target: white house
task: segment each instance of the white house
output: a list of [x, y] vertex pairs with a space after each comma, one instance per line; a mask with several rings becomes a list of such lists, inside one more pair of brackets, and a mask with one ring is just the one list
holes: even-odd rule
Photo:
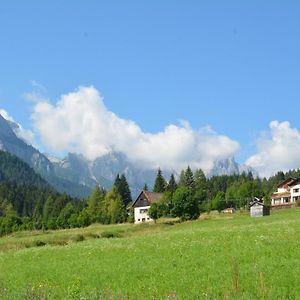
[[161, 193], [157, 193], [146, 191], [143, 190], [136, 199], [133, 204], [134, 212], [134, 216], [135, 224], [137, 224], [143, 222], [148, 222], [153, 220], [148, 216], [148, 211], [151, 205], [161, 199], [161, 198], [163, 194]]
[[293, 207], [297, 205], [296, 204], [297, 200], [300, 200], [300, 178], [294, 178], [290, 177], [279, 184], [277, 186], [277, 191], [273, 193], [273, 194], [271, 198], [271, 204], [273, 208], [289, 207]]

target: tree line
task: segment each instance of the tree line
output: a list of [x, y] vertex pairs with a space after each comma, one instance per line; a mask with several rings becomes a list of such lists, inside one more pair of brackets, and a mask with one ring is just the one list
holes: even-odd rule
[[164, 178], [161, 169], [158, 170], [153, 189], [153, 192], [163, 193], [162, 199], [156, 203], [152, 204], [149, 213], [150, 217], [155, 220], [160, 217], [178, 217], [182, 220], [188, 220], [197, 219], [201, 212], [208, 212], [215, 210], [221, 211], [226, 208], [245, 209], [249, 207], [249, 204], [253, 197], [257, 197], [264, 200], [265, 205], [270, 206], [271, 196], [275, 189], [277, 184], [289, 177], [300, 177], [300, 170], [292, 170], [285, 173], [279, 172], [268, 179], [264, 178], [254, 177], [251, 172], [239, 174], [214, 176], [210, 178], [206, 177], [203, 171], [199, 169], [193, 172], [189, 166], [187, 170], [182, 170], [177, 183], [172, 173], [168, 181]]

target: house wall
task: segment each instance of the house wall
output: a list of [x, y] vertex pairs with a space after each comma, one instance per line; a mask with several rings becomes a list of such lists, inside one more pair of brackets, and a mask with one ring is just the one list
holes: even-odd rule
[[300, 200], [300, 184], [298, 184], [291, 187], [291, 202], [297, 202], [295, 201]]
[[152, 221], [148, 214], [148, 209], [149, 211], [150, 206], [145, 206], [143, 207], [135, 207], [134, 210], [135, 224]]

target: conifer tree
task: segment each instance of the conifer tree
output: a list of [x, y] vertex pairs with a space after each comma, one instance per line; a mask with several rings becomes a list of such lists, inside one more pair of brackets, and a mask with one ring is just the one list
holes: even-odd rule
[[178, 185], [180, 187], [186, 186], [185, 172], [183, 169], [180, 174]]
[[185, 172], [185, 185], [190, 191], [194, 192], [195, 188], [195, 183], [193, 173], [190, 167], [188, 166]]
[[197, 169], [194, 175], [195, 185], [195, 196], [199, 203], [200, 204], [204, 201], [206, 200], [207, 194], [207, 181], [204, 173], [201, 169]]
[[143, 189], [144, 191], [148, 191], [148, 187], [147, 183], [145, 183]]
[[160, 193], [164, 192], [166, 188], [166, 181], [162, 175], [162, 172], [160, 168], [159, 167], [157, 174], [154, 185], [153, 190], [153, 192]]
[[176, 191], [175, 190], [177, 189], [177, 184], [175, 179], [174, 174], [171, 174], [170, 179], [167, 185], [167, 191], [172, 193]]
[[114, 186], [115, 186], [117, 191], [120, 195], [122, 200], [125, 207], [130, 203], [132, 202], [132, 199], [130, 189], [125, 176], [123, 173], [120, 178], [119, 174], [118, 174], [115, 180]]

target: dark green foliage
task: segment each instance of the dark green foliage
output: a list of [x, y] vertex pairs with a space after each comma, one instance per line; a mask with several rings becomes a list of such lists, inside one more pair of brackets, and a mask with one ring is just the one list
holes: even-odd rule
[[166, 189], [166, 185], [167, 187], [166, 181], [163, 176], [162, 173], [161, 169], [158, 169], [157, 174], [154, 185], [153, 190], [153, 192], [161, 193], [165, 191]]
[[21, 185], [34, 186], [39, 188], [43, 188], [50, 189], [49, 184], [39, 175], [35, 173], [35, 171], [24, 162], [15, 156], [7, 152], [0, 151], [0, 182], [11, 183]]
[[176, 191], [173, 196], [173, 207], [172, 212], [174, 216], [178, 217], [182, 220], [189, 220], [196, 219], [199, 217], [200, 213], [198, 204], [191, 190], [190, 190], [186, 187], [179, 187]]
[[122, 200], [125, 207], [132, 202], [132, 199], [130, 189], [125, 176], [123, 173], [120, 178], [119, 174], [118, 174], [115, 180], [114, 185], [116, 187], [117, 191], [121, 197]]
[[192, 192], [196, 191], [195, 190], [195, 185], [194, 176], [192, 171], [190, 167], [188, 166], [185, 172], [185, 180], [184, 184], [186, 188]]
[[168, 182], [166, 190], [169, 192], [173, 192], [172, 193], [177, 189], [177, 184], [175, 179], [174, 174], [171, 174], [169, 182]]
[[144, 191], [148, 191], [148, 186], [145, 182], [143, 189]]

